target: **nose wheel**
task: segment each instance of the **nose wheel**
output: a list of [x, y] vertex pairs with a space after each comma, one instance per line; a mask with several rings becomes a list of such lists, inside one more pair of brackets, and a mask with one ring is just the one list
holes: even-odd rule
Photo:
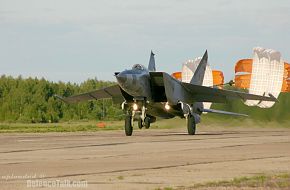
[[144, 127], [147, 129], [151, 128], [150, 127], [150, 118], [149, 117], [145, 117], [144, 121], [140, 118], [138, 121], [138, 125], [139, 129], [142, 129]]
[[138, 109], [138, 102], [135, 102], [135, 104], [133, 104], [132, 109], [126, 109], [126, 103], [125, 101], [122, 105], [122, 109], [128, 113], [126, 113], [125, 124], [125, 132], [126, 136], [131, 136], [133, 132], [133, 125], [134, 121], [138, 121], [138, 125], [139, 129], [142, 129], [144, 126], [146, 129], [150, 128], [151, 118], [146, 116], [146, 101], [142, 100], [142, 108], [140, 109]]
[[150, 118], [149, 117], [145, 117], [144, 121], [144, 125], [146, 129], [149, 129], [150, 127]]
[[138, 120], [138, 125], [139, 129], [142, 129], [143, 127], [143, 122], [141, 118]]

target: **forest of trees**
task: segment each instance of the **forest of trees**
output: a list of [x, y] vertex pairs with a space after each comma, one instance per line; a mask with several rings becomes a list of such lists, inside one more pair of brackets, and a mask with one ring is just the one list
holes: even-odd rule
[[[15, 122], [38, 123], [58, 122], [74, 120], [118, 120], [123, 119], [124, 115], [119, 105], [113, 105], [112, 100], [104, 100], [92, 101], [76, 104], [67, 104], [55, 98], [53, 95], [56, 94], [63, 96], [68, 96], [106, 87], [115, 84], [111, 82], [100, 81], [96, 79], [89, 79], [80, 84], [76, 84], [59, 82], [57, 83], [48, 81], [44, 79], [30, 78], [25, 79], [20, 76], [16, 78], [3, 75], [0, 79], [0, 122]], [[231, 101], [225, 104], [213, 104], [212, 108], [217, 109], [241, 113], [249, 114], [251, 119], [263, 121], [276, 121], [281, 122], [290, 120], [290, 93], [282, 93], [279, 97], [280, 102], [270, 109], [264, 109], [256, 107], [249, 107], [245, 105], [239, 100]], [[213, 117], [219, 119], [226, 116], [212, 114]]]
[[123, 113], [119, 106], [114, 106], [111, 100], [101, 100], [69, 105], [55, 98], [53, 95], [56, 94], [63, 96], [68, 96], [79, 93], [86, 92], [112, 85], [113, 82], [98, 81], [97, 79], [89, 79], [80, 84], [65, 83], [61, 82], [56, 83], [48, 81], [44, 79], [30, 78], [25, 79], [20, 76], [16, 78], [3, 75], [0, 79], [0, 121], [11, 122], [26, 122], [39, 123], [54, 122], [74, 120], [81, 120], [85, 119], [90, 120], [115, 120], [122, 119]]

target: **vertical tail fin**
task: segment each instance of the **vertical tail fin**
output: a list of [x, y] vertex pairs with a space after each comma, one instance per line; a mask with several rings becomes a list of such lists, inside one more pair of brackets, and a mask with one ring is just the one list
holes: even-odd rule
[[202, 85], [204, 77], [207, 64], [208, 58], [208, 56], [207, 49], [203, 56], [193, 76], [190, 82], [191, 84], [198, 85]]
[[151, 51], [149, 63], [148, 70], [151, 71], [156, 71], [155, 60], [154, 56], [156, 55]]

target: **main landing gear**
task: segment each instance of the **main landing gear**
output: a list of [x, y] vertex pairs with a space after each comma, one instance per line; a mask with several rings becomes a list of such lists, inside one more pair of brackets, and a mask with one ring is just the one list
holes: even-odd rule
[[128, 115], [127, 115], [125, 119], [125, 132], [126, 136], [131, 136], [133, 132], [132, 120], [132, 116]]
[[189, 136], [190, 135], [195, 135], [196, 129], [196, 122], [194, 116], [193, 117], [190, 113], [186, 118], [187, 122], [187, 127]]

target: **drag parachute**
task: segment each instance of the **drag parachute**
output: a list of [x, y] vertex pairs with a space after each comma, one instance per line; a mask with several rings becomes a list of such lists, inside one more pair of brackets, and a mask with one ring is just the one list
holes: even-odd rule
[[172, 77], [173, 77], [178, 80], [181, 81], [182, 79], [182, 73], [180, 72], [174, 72], [176, 73], [172, 73]]
[[217, 87], [222, 88], [222, 86], [224, 83], [224, 76], [222, 71], [216, 70], [212, 70], [213, 80], [213, 85], [215, 86], [219, 86]]
[[[202, 58], [200, 57], [199, 57], [194, 60], [189, 60], [184, 63], [182, 69], [182, 82], [189, 83], [190, 83], [191, 80]], [[212, 70], [208, 64], [207, 64], [203, 81], [202, 86], [212, 87], [213, 85], [213, 75]], [[204, 102], [203, 101], [203, 105], [205, 109], [210, 109], [212, 103]]]
[[[182, 64], [182, 72], [176, 72], [172, 73], [172, 77], [173, 77], [178, 80], [186, 83], [190, 83], [195, 72], [202, 58], [200, 57], [199, 57], [194, 60], [189, 60]], [[214, 70], [212, 70], [210, 66], [207, 64], [203, 81], [202, 86], [211, 87], [217, 86], [218, 88], [222, 88], [222, 86], [224, 83], [224, 76], [222, 71]], [[210, 109], [212, 103], [204, 102], [203, 103], [203, 107], [206, 109]]]
[[[274, 50], [261, 48], [254, 48], [254, 59], [244, 59], [237, 62], [235, 68], [235, 87], [249, 89], [249, 93], [258, 95], [273, 96], [278, 99], [280, 92], [284, 90], [287, 91], [288, 87], [288, 80], [287, 80], [289, 73], [287, 69], [290, 67], [283, 65], [287, 64], [282, 61], [280, 52]], [[273, 106], [275, 102], [261, 101], [252, 100], [248, 100], [244, 103], [249, 106], [257, 106], [263, 108], [269, 108]], [[284, 71], [286, 67], [287, 72]], [[287, 75], [287, 78], [284, 77]]]
[[[237, 62], [235, 68], [235, 87], [245, 89], [249, 89], [250, 87], [251, 73], [251, 69], [248, 68], [252, 68], [252, 59], [242, 59]], [[284, 72], [283, 81], [282, 85], [281, 92], [290, 92], [290, 64], [285, 62], [284, 63]], [[245, 64], [245, 65], [242, 64], [246, 63]]]
[[[224, 76], [222, 71], [216, 70], [212, 70], [213, 80], [213, 86], [218, 86], [216, 87], [222, 88], [222, 86], [224, 83]], [[182, 81], [182, 72], [175, 72], [171, 74], [171, 76], [180, 81]]]

